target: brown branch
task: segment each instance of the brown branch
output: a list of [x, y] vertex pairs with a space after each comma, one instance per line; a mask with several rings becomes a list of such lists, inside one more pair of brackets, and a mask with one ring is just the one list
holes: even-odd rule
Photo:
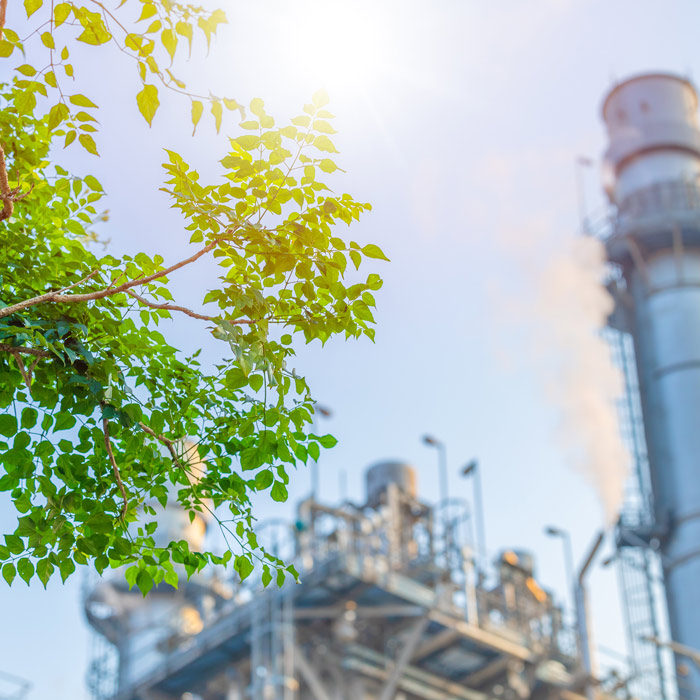
[[123, 520], [127, 510], [128, 502], [126, 492], [122, 482], [119, 470], [112, 448], [109, 432], [109, 422], [107, 418], [103, 418], [103, 429], [106, 449], [110, 460], [114, 475], [116, 481], [120, 490], [123, 502], [120, 516]]
[[31, 393], [31, 371], [28, 372], [21, 357], [18, 353], [12, 353], [16, 361], [25, 384], [29, 392]]
[[177, 263], [165, 269], [144, 277], [125, 282], [116, 287], [110, 286], [104, 289], [89, 293], [65, 295], [61, 293], [63, 290], [49, 292], [4, 308], [0, 310], [0, 318], [7, 316], [32, 306], [45, 302], [58, 303], [77, 303], [98, 300], [106, 297], [125, 292], [135, 286], [147, 284], [156, 279], [166, 276], [172, 272], [192, 263], [213, 249], [218, 243], [218, 239], [213, 241], [188, 258]]
[[[10, 218], [13, 212], [14, 208], [12, 193], [9, 185], [5, 159], [5, 152], [0, 144], [0, 195], [3, 205], [0, 214], [0, 222]], [[0, 38], [4, 24], [4, 20], [6, 4], [6, 0], [0, 0]]]
[[2, 40], [6, 17], [7, 0], [0, 0], [0, 40]]
[[137, 294], [131, 290], [126, 290], [126, 293], [139, 301], [145, 305], [155, 309], [164, 309], [170, 311], [179, 311], [191, 317], [202, 320], [211, 321], [217, 320], [213, 317], [197, 313], [184, 307], [168, 303], [155, 303]]
[[175, 449], [173, 441], [163, 436], [158, 434], [145, 424], [143, 422], [139, 422], [139, 426], [147, 433], [166, 446], [166, 447], [170, 453], [173, 460], [181, 469], [185, 469], [180, 460]]
[[50, 352], [33, 348], [18, 346], [14, 346], [4, 343], [0, 343], [0, 351], [8, 352], [13, 355], [17, 353], [22, 354], [31, 355], [38, 358], [47, 358], [53, 356]]

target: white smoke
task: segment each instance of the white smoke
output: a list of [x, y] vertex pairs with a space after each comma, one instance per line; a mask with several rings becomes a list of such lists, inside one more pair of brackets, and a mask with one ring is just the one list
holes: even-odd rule
[[549, 399], [558, 410], [560, 418], [560, 435], [567, 457], [599, 493], [608, 524], [614, 522], [621, 504], [630, 458], [621, 436], [616, 404], [623, 395], [624, 383], [621, 371], [613, 363], [610, 347], [600, 335], [615, 302], [602, 284], [606, 253], [601, 242], [591, 237], [572, 237], [556, 252], [544, 256], [545, 262], [535, 266], [532, 258], [519, 260], [518, 267], [529, 290], [517, 303], [518, 323], [524, 331], [525, 351], [530, 366], [535, 369]]
[[600, 335], [614, 304], [612, 297], [602, 285], [606, 252], [601, 242], [591, 237], [576, 237], [563, 252], [551, 260], [540, 281], [535, 311], [541, 330], [559, 359], [548, 388], [551, 398], [562, 411], [562, 433], [565, 445], [571, 448], [578, 467], [599, 492], [608, 524], [614, 520], [621, 504], [630, 457], [622, 440], [616, 403], [624, 393], [624, 380], [620, 369], [613, 364], [609, 345]]

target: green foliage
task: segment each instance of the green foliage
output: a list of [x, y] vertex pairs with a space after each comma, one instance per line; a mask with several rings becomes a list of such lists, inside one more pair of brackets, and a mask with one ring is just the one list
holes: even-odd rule
[[[308, 433], [315, 406], [305, 379], [289, 369], [295, 338], [324, 343], [333, 336], [374, 338], [372, 307], [382, 280], [375, 274], [356, 276], [364, 258], [386, 259], [379, 247], [346, 242], [335, 233], [338, 224], [352, 224], [370, 207], [345, 194], [337, 195], [319, 178], [337, 169], [327, 97], [320, 91], [292, 122], [278, 128], [259, 97], [250, 102], [250, 113], [222, 159], [219, 180], [204, 184], [193, 166], [171, 149], [165, 154], [165, 190], [182, 214], [192, 250], [185, 260], [167, 262], [159, 255], [114, 256], [96, 253], [94, 226], [105, 219], [103, 187], [95, 177], [70, 174], [54, 160], [52, 146], [77, 144], [96, 156], [97, 105], [83, 93], [68, 94], [61, 84], [75, 73], [69, 60], [71, 40], [94, 46], [115, 42], [135, 63], [142, 85], [135, 103], [149, 125], [156, 122], [161, 88], [173, 89], [189, 98], [193, 127], [200, 123], [207, 103], [217, 131], [231, 112], [245, 113], [235, 99], [195, 96], [173, 73], [173, 60], [201, 34], [208, 44], [225, 15], [164, 0], [126, 0], [113, 12], [98, 2], [49, 4], [42, 0], [25, 0], [26, 15], [42, 29], [24, 42], [8, 27], [0, 44], [0, 56], [24, 61], [0, 94], [0, 139], [7, 171], [18, 176], [17, 188], [2, 203], [14, 202], [14, 212], [3, 220], [0, 272], [0, 490], [8, 492], [19, 517], [17, 527], [0, 542], [0, 559], [4, 581], [39, 579], [45, 585], [56, 572], [64, 581], [80, 565], [92, 564], [99, 571], [122, 566], [127, 583], [145, 593], [160, 584], [176, 586], [181, 575], [190, 576], [208, 564], [232, 565], [242, 580], [259, 570], [264, 586], [298, 572], [261, 548], [255, 535], [249, 495], [266, 491], [274, 502], [286, 500], [290, 469], [336, 444], [335, 438]], [[191, 519], [212, 518], [219, 524], [229, 547], [223, 555], [194, 551], [185, 540], [166, 542], [158, 529], [158, 513], [174, 501], [187, 510]], [[213, 367], [181, 354], [158, 330], [159, 321], [177, 315], [221, 341], [221, 357]], [[219, 266], [218, 282], [196, 304], [202, 312], [173, 303], [168, 277], [207, 255]]]

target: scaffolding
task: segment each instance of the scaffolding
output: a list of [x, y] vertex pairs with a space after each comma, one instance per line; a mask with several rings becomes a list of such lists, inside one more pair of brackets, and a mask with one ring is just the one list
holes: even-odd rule
[[[574, 630], [564, 627], [560, 607], [536, 579], [534, 560], [527, 551], [502, 551], [491, 568], [475, 560], [469, 536], [469, 509], [453, 499], [437, 510], [420, 501], [411, 490], [410, 467], [394, 463], [374, 466], [366, 503], [331, 506], [308, 499], [301, 503], [295, 524], [275, 523], [274, 546], [278, 552], [290, 552], [303, 582], [264, 589], [257, 583], [239, 584], [229, 599], [220, 597], [199, 631], [174, 637], [166, 625], [147, 641], [161, 655], [149, 657], [148, 649], [138, 650], [138, 668], [127, 654], [121, 661], [119, 688], [111, 695], [93, 695], [98, 700], [329, 700], [459, 699], [466, 700], [582, 700], [595, 690], [599, 699], [614, 697], [583, 672]], [[122, 629], [125, 636], [131, 627], [122, 619], [116, 627], [107, 614], [97, 626], [103, 630]], [[122, 638], [116, 646], [129, 649], [130, 641]], [[176, 605], [167, 616], [170, 622], [178, 616]], [[130, 595], [122, 586], [120, 596]]]
[[637, 700], [675, 700], [677, 693], [675, 688], [671, 654], [653, 641], [666, 637], [665, 606], [661, 564], [655, 532], [655, 521], [640, 398], [632, 337], [622, 329], [612, 327], [605, 330], [605, 336], [610, 345], [614, 361], [624, 374], [625, 394], [618, 406], [622, 433], [633, 461], [633, 469], [626, 486], [625, 499], [616, 528], [618, 573], [631, 667], [630, 690]]

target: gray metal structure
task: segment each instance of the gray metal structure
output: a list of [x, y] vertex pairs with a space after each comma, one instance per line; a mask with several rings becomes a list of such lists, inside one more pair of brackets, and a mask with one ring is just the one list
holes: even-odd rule
[[[616, 211], [612, 229], [605, 241], [609, 258], [622, 274], [615, 288], [618, 303], [614, 319], [617, 328], [632, 335], [648, 456], [650, 488], [644, 488], [645, 473], [638, 476], [642, 487], [633, 513], [623, 513], [618, 533], [621, 551], [656, 551], [662, 565], [672, 640], [696, 650], [700, 649], [700, 130], [698, 126], [698, 96], [690, 81], [670, 74], [648, 74], [631, 78], [615, 86], [604, 99], [603, 114], [610, 142], [605, 158], [607, 178], [606, 189]], [[687, 672], [678, 676], [680, 698], [700, 698], [700, 668], [680, 658]], [[642, 568], [638, 596], [647, 602], [647, 617], [655, 614], [646, 582], [653, 576], [654, 561], [650, 554], [638, 554], [636, 563]], [[646, 622], [632, 622], [637, 637], [647, 636], [640, 631]], [[646, 498], [649, 491], [653, 494], [653, 503]]]
[[[466, 505], [449, 501], [445, 517], [416, 496], [414, 470], [395, 462], [377, 464], [367, 472], [367, 502], [333, 507], [308, 499], [300, 504], [295, 525], [277, 521], [260, 533], [283, 558], [294, 559], [303, 583], [263, 589], [256, 583], [237, 585], [203, 579], [182, 585], [179, 591], [155, 590], [143, 600], [138, 592], [130, 592], [117, 580], [103, 580], [90, 591], [85, 602], [89, 622], [122, 653], [109, 692], [93, 692], [95, 700], [363, 700], [424, 699], [499, 700], [578, 700], [609, 697], [597, 680], [584, 673], [574, 630], [563, 628], [560, 608], [536, 580], [532, 555], [516, 550], [501, 553], [490, 572], [480, 566], [478, 575], [468, 536], [470, 527]], [[103, 677], [94, 689], [110, 687]]]

